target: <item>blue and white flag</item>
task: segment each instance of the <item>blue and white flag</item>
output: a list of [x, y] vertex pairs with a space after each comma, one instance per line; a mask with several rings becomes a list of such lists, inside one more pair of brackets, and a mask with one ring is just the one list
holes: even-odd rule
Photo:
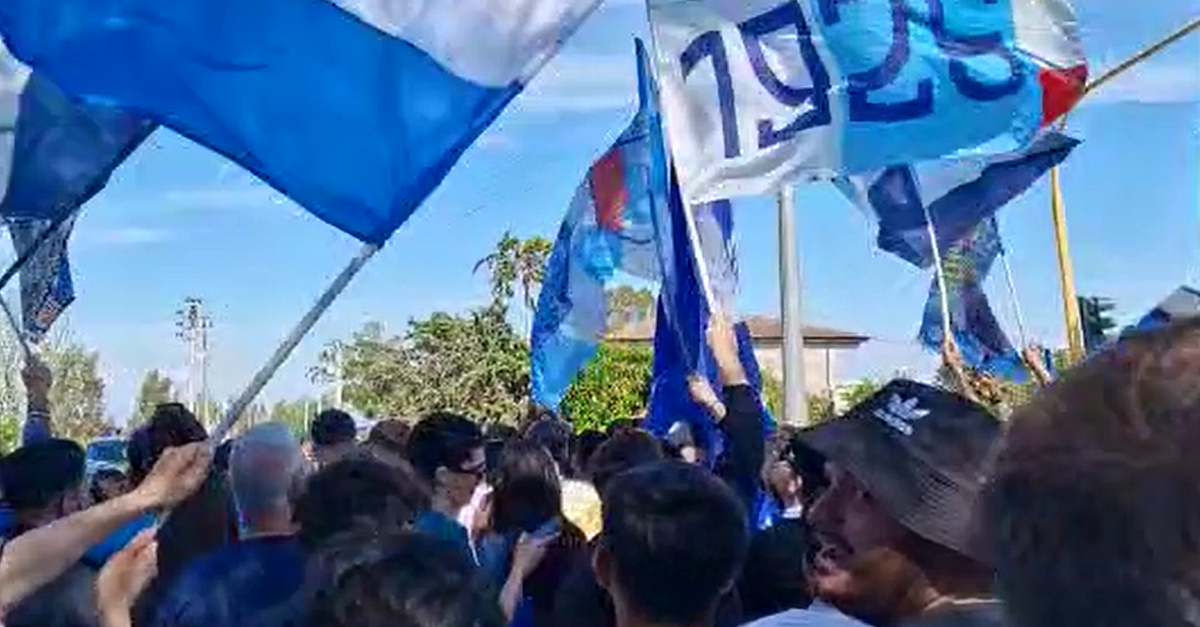
[[166, 3], [143, 0], [4, 0], [0, 5], [0, 34], [15, 55], [74, 96], [139, 112], [238, 162], [324, 221], [365, 242], [383, 244], [440, 183], [462, 154], [553, 55], [601, 0], [174, 0]]
[[[731, 204], [726, 200], [691, 207], [691, 226], [678, 187], [672, 184], [670, 202], [658, 221], [664, 247], [663, 285], [660, 292], [654, 344], [653, 376], [650, 403], [644, 427], [659, 437], [664, 437], [676, 422], [687, 422], [698, 443], [708, 451], [710, 462], [718, 457], [724, 446], [720, 433], [707, 410], [692, 401], [688, 388], [688, 377], [695, 372], [706, 377], [720, 396], [717, 366], [706, 337], [709, 321], [715, 313], [734, 319], [737, 272]], [[734, 326], [738, 337], [740, 359], [752, 386], [761, 390], [761, 377], [749, 332], [744, 322]], [[714, 300], [711, 304], [705, 291], [711, 291]]]
[[766, 193], [795, 178], [861, 174], [891, 166], [953, 156], [1005, 153], [1025, 148], [1040, 129], [1069, 110], [1082, 95], [1088, 72], [1072, 10], [1065, 0], [1018, 1], [894, 0], [648, 0], [668, 133], [685, 200], [692, 202]]
[[[109, 106], [84, 104], [71, 99], [41, 75], [18, 62], [0, 44], [0, 215], [8, 227], [18, 259], [40, 244], [20, 273], [21, 306], [24, 330], [32, 341], [38, 341], [75, 297], [67, 255], [67, 244], [77, 210], [106, 185], [112, 172], [152, 132], [153, 124]], [[61, 224], [54, 234], [41, 241], [41, 234], [58, 220]]]
[[548, 261], [531, 331], [531, 397], [538, 405], [556, 410], [573, 379], [595, 353], [602, 338], [606, 335], [608, 318], [606, 290], [619, 271], [644, 280], [658, 280], [660, 275], [653, 206], [666, 203], [665, 164], [651, 136], [660, 132], [653, 78], [643, 44], [638, 40], [637, 47], [640, 109], [612, 147], [591, 166], [584, 180], [577, 189]]
[[[951, 331], [964, 364], [972, 368], [1012, 380], [1022, 380], [1027, 375], [1020, 357], [1001, 328], [988, 300], [983, 285], [997, 257], [1004, 251], [995, 219], [988, 219], [978, 224], [972, 232], [942, 252], [942, 267], [947, 290]], [[936, 275], [932, 282], [919, 334], [919, 341], [930, 350], [941, 351], [944, 339], [943, 313], [939, 282]]]
[[1052, 168], [1060, 164], [1080, 142], [1068, 136], [1052, 131], [1044, 134], [1027, 149], [1008, 155], [927, 161], [913, 165], [892, 167], [870, 174], [834, 179], [837, 186], [858, 207], [878, 222], [878, 247], [922, 268], [929, 268], [934, 262], [927, 217], [931, 218], [936, 226], [939, 250], [946, 250], [973, 231], [979, 224], [997, 213], [1000, 208], [1023, 193]]

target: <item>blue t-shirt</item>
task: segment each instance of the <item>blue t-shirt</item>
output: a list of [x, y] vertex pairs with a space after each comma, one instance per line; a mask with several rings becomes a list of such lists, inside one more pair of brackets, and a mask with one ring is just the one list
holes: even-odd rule
[[274, 627], [294, 623], [304, 615], [303, 586], [305, 567], [305, 553], [296, 538], [290, 535], [249, 539], [237, 542], [192, 563], [178, 578], [159, 604], [153, 623], [154, 627]]
[[473, 564], [477, 563], [471, 546], [468, 532], [458, 521], [448, 517], [441, 513], [433, 510], [428, 510], [415, 518], [414, 527], [417, 531], [427, 535], [453, 544], [460, 549], [469, 562]]

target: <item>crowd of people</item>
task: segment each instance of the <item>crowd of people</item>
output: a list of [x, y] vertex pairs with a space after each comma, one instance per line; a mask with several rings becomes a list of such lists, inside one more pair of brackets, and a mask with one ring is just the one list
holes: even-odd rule
[[184, 406], [164, 405], [129, 439], [129, 474], [87, 473], [80, 445], [53, 437], [46, 371], [27, 372], [32, 428], [23, 446], [0, 460], [2, 498], [11, 510], [0, 555], [0, 623], [12, 627], [286, 627], [803, 627], [1085, 627], [1182, 627], [1200, 622], [1200, 425], [1200, 321], [1134, 336], [1057, 377], [1003, 423], [966, 395], [900, 379], [832, 421], [806, 429], [771, 428], [738, 359], [735, 335], [719, 320], [709, 333], [722, 393], [695, 378], [691, 395], [714, 417], [723, 445], [716, 450], [676, 430], [659, 440], [628, 419], [603, 432], [576, 433], [552, 415], [534, 416], [522, 430], [488, 426], [450, 412], [381, 422], [361, 444], [351, 416], [333, 409], [317, 417], [304, 444], [280, 423], [258, 424], [218, 447]]

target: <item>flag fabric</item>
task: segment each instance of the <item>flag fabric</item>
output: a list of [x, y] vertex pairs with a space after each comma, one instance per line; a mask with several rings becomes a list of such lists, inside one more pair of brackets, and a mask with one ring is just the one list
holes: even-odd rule
[[638, 40], [637, 47], [640, 106], [634, 118], [612, 147], [594, 163], [577, 189], [548, 260], [531, 331], [531, 398], [541, 406], [556, 410], [573, 379], [595, 353], [607, 330], [606, 289], [620, 271], [643, 280], [657, 280], [660, 274], [653, 213], [654, 203], [666, 203], [666, 179], [655, 174], [665, 169], [650, 137], [658, 128], [657, 103], [653, 93], [653, 80], [644, 46]]
[[[74, 217], [56, 228], [56, 232], [43, 241], [20, 271], [19, 279], [23, 329], [30, 342], [39, 343], [57, 319], [75, 299], [74, 284], [67, 252], [68, 243], [73, 227]], [[9, 229], [15, 251], [18, 257], [25, 255], [38, 241], [45, 229], [53, 228], [51, 222], [34, 220], [14, 220], [9, 222]]]
[[36, 343], [74, 299], [74, 289], [66, 247], [74, 221], [73, 214], [107, 184], [111, 174], [153, 129], [153, 124], [123, 111], [102, 105], [83, 104], [70, 98], [41, 75], [20, 63], [0, 44], [0, 215], [8, 226], [17, 258], [23, 257], [55, 221], [62, 220], [61, 227], [40, 246], [19, 273], [23, 331]]
[[[983, 284], [998, 256], [1004, 252], [997, 224], [993, 218], [980, 222], [972, 232], [942, 252], [942, 265], [949, 305], [950, 325], [955, 343], [965, 364], [970, 367], [1011, 380], [1023, 380], [1027, 375], [1019, 355], [1001, 328], [984, 291]], [[940, 351], [944, 340], [944, 331], [939, 280], [934, 276], [919, 333], [919, 341], [928, 349]]]
[[[663, 279], [657, 314], [650, 402], [644, 428], [663, 438], [677, 421], [688, 424], [696, 441], [708, 452], [710, 462], [717, 459], [724, 447], [720, 432], [706, 410], [691, 400], [687, 379], [693, 372], [705, 376], [720, 397], [721, 393], [715, 359], [707, 344], [706, 333], [710, 318], [717, 313], [732, 318], [737, 287], [726, 282], [737, 278], [731, 204], [726, 200], [690, 207], [696, 236], [689, 235], [688, 215], [678, 186], [673, 179], [669, 203], [660, 209], [658, 225], [663, 236], [660, 241], [669, 264], [663, 266]], [[761, 390], [761, 377], [749, 331], [744, 323], [737, 323], [734, 329], [738, 337], [739, 356], [752, 387]], [[715, 299], [711, 306], [705, 293], [705, 282], [709, 285]], [[764, 433], [771, 429], [769, 417], [764, 425]]]
[[13, 53], [67, 92], [88, 101], [114, 105], [143, 114], [236, 161], [324, 221], [365, 242], [382, 245], [440, 183], [459, 158], [593, 10], [600, 0], [182, 0], [167, 2], [142, 0], [7, 0], [0, 4], [0, 33]]
[[979, 224], [997, 213], [1000, 208], [1026, 191], [1049, 170], [1063, 162], [1080, 142], [1059, 132], [1047, 131], [1028, 148], [1007, 155], [970, 157], [922, 162], [914, 165], [893, 166], [870, 174], [836, 178], [835, 183], [847, 198], [878, 223], [878, 247], [922, 268], [928, 268], [935, 262], [927, 220], [932, 219], [936, 227], [939, 250], [946, 250], [973, 231]]
[[1073, 12], [1066, 0], [993, 0], [986, 2], [867, 0], [814, 0], [781, 2], [777, 0], [648, 0], [669, 139], [686, 200], [692, 202], [766, 193], [801, 175], [816, 177], [861, 174], [896, 165], [954, 156], [1009, 153], [1029, 145], [1040, 128], [1062, 115], [1081, 97], [1088, 73]]

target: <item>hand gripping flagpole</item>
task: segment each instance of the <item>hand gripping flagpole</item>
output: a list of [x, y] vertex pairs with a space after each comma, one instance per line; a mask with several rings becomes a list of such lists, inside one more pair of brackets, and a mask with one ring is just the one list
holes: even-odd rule
[[373, 256], [379, 251], [379, 246], [375, 244], [364, 244], [357, 254], [333, 281], [258, 372], [244, 391], [227, 410], [221, 422], [211, 435], [211, 442], [219, 443], [224, 439], [236, 422], [316, 323], [332, 304], [344, 291], [353, 279]]

